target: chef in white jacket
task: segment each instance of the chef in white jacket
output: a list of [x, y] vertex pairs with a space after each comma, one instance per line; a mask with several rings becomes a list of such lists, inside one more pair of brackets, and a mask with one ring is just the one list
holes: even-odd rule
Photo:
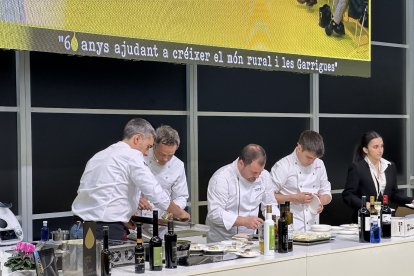
[[72, 205], [72, 210], [76, 221], [71, 230], [80, 229], [80, 221], [95, 221], [97, 225], [97, 237], [102, 237], [102, 226], [109, 226], [109, 239], [122, 240], [126, 238], [127, 229], [135, 226], [130, 219], [137, 209], [140, 191], [151, 199], [156, 206], [174, 214], [177, 219], [189, 220], [189, 214], [174, 203], [163, 190], [147, 166], [144, 162], [144, 157], [153, 145], [155, 132], [150, 123], [140, 118], [130, 119], [124, 128], [122, 140], [95, 154], [88, 162], [81, 178], [77, 196]]
[[[173, 202], [183, 209], [187, 206], [187, 202], [189, 195], [186, 177], [184, 163], [174, 155], [180, 144], [180, 138], [178, 132], [170, 126], [166, 125], [162, 125], [156, 129], [156, 136], [153, 148], [149, 149], [148, 155], [144, 157], [145, 162], [148, 166], [162, 188]], [[141, 211], [141, 215], [147, 217], [152, 217], [152, 210], [159, 210], [159, 219], [168, 214], [157, 208], [142, 194], [139, 204], [139, 208]], [[152, 237], [152, 226], [148, 224], [143, 224], [143, 233]], [[163, 237], [167, 230], [167, 227], [159, 226], [159, 236]]]
[[[314, 131], [307, 130], [301, 133], [299, 140], [295, 149], [291, 154], [278, 161], [271, 169], [271, 174], [275, 188], [275, 195], [278, 202], [282, 203], [286, 201], [291, 201], [291, 211], [294, 217], [293, 223], [295, 231], [304, 231], [309, 230], [311, 225], [315, 224], [319, 224], [319, 214], [323, 211], [324, 205], [329, 204], [332, 198], [331, 193], [331, 187], [323, 161], [319, 159], [324, 153], [324, 145], [322, 136], [318, 133]], [[318, 197], [321, 203], [314, 214], [308, 207], [308, 204], [312, 201], [313, 197]]]
[[271, 180], [270, 175], [264, 168], [266, 161], [266, 155], [265, 151], [261, 146], [254, 144], [249, 144], [243, 148], [238, 159], [215, 172], [209, 182], [207, 197], [208, 205], [208, 212], [206, 220], [206, 224], [210, 226], [210, 230], [207, 236], [207, 242], [217, 242], [229, 239], [236, 234], [240, 233], [253, 234], [256, 229], [263, 223], [262, 219], [258, 217], [259, 206], [261, 203], [263, 215], [265, 211], [266, 205], [271, 204], [273, 213], [279, 215], [279, 211], [277, 207]]

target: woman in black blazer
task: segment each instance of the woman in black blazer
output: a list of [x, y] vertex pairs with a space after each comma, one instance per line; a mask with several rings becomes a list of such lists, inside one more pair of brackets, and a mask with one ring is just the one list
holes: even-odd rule
[[395, 164], [386, 160], [382, 157], [384, 149], [383, 139], [376, 131], [369, 131], [362, 136], [360, 143], [356, 149], [354, 156], [353, 164], [349, 167], [347, 179], [344, 191], [342, 192], [342, 196], [345, 203], [354, 210], [352, 220], [356, 223], [358, 211], [361, 207], [362, 202], [360, 197], [366, 196], [368, 201], [370, 196], [375, 196], [376, 201], [382, 201], [383, 195], [388, 195], [391, 207], [395, 207], [398, 205], [403, 205], [407, 203], [414, 203], [413, 198], [406, 196], [403, 192], [398, 189], [397, 182], [397, 173]]

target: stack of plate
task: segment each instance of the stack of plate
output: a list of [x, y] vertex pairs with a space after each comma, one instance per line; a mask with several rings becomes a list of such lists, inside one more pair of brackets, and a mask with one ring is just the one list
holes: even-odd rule
[[341, 235], [358, 235], [358, 224], [343, 224], [339, 226], [343, 228], [343, 230], [339, 230], [337, 233]]

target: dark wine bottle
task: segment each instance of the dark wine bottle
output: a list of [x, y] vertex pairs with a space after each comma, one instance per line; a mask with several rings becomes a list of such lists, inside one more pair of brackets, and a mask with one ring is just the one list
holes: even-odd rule
[[165, 267], [168, 268], [177, 268], [177, 236], [174, 232], [174, 226], [173, 221], [171, 218], [168, 222], [168, 232], [164, 235], [165, 247]]
[[288, 224], [286, 218], [286, 211], [284, 207], [281, 207], [280, 210], [284, 210], [283, 214], [282, 212], [281, 214], [278, 223], [278, 253], [287, 253], [288, 251]]
[[388, 204], [388, 195], [384, 195], [383, 198], [383, 205], [381, 211], [381, 233], [383, 238], [391, 238], [391, 217], [392, 213], [391, 209]]
[[137, 237], [135, 249], [135, 273], [137, 274], [141, 274], [145, 273], [145, 252], [142, 240], [142, 227], [141, 223], [137, 223], [136, 225]]
[[288, 251], [292, 251], [293, 249], [293, 234], [294, 230], [293, 221], [293, 214], [294, 213], [290, 212], [290, 203], [291, 202], [287, 201], [285, 203], [285, 209], [286, 219], [288, 226]]
[[107, 226], [103, 226], [103, 238], [104, 236], [103, 243], [103, 248], [101, 252], [101, 276], [107, 276], [111, 275], [111, 268], [110, 264], [111, 256], [109, 249], [108, 238], [109, 240], [109, 227]]
[[154, 209], [153, 214], [153, 236], [150, 240], [149, 245], [150, 250], [149, 259], [150, 266], [149, 267], [151, 271], [161, 271], [163, 267], [162, 264], [162, 240], [158, 235], [158, 211]]
[[359, 241], [362, 242], [370, 242], [370, 213], [368, 209], [369, 207], [370, 209], [370, 203], [366, 201], [366, 196], [362, 196], [362, 199], [361, 208], [358, 212], [358, 219], [360, 223], [359, 236]]

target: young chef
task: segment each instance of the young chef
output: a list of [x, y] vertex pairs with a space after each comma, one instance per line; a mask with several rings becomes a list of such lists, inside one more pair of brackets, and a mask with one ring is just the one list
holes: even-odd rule
[[[277, 201], [282, 203], [286, 201], [291, 201], [291, 211], [294, 216], [294, 231], [300, 231], [309, 230], [311, 225], [319, 223], [319, 215], [323, 210], [323, 206], [329, 204], [332, 198], [331, 193], [331, 187], [323, 161], [319, 159], [324, 153], [324, 145], [322, 136], [318, 133], [310, 130], [307, 130], [301, 133], [299, 140], [295, 149], [291, 154], [281, 159], [272, 167], [271, 172], [275, 187], [275, 194]], [[311, 213], [307, 205], [315, 195], [319, 198], [320, 204], [316, 214]]]

